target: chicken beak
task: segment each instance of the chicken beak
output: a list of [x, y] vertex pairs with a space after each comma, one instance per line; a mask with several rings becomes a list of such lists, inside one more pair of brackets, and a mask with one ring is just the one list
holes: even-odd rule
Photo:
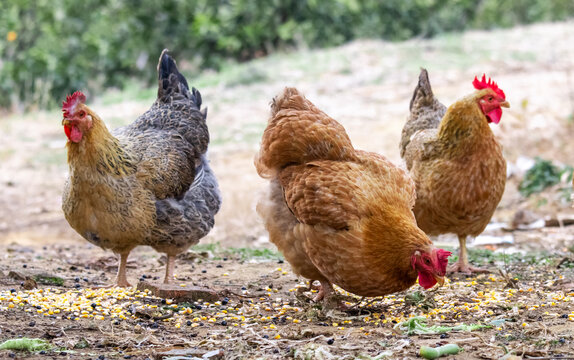
[[70, 124], [70, 120], [66, 118], [65, 117], [62, 121], [62, 125], [65, 126], [69, 125]]
[[445, 282], [444, 276], [434, 275], [433, 275], [435, 279], [440, 286], [443, 286]]
[[508, 101], [505, 101], [501, 103], [500, 104], [501, 107], [510, 108], [510, 105]]

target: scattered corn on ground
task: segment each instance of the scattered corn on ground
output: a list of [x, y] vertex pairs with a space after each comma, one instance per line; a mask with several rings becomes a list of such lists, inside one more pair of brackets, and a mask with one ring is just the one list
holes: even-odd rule
[[[468, 350], [470, 346], [485, 354], [496, 350], [503, 356], [505, 349], [528, 351], [555, 351], [551, 354], [568, 353], [574, 346], [574, 292], [559, 289], [554, 285], [568, 280], [558, 271], [551, 272], [535, 266], [522, 268], [529, 280], [510, 279], [499, 275], [484, 275], [448, 281], [444, 287], [425, 291], [416, 284], [409, 291], [380, 298], [362, 299], [337, 288], [340, 299], [350, 309], [345, 312], [325, 309], [309, 300], [316, 290], [309, 291], [306, 283], [294, 275], [287, 264], [210, 261], [191, 274], [185, 271], [186, 265], [179, 265], [178, 282], [186, 286], [195, 277], [217, 290], [231, 286], [232, 292], [222, 296], [219, 301], [178, 302], [153, 296], [149, 292], [117, 288], [91, 289], [69, 277], [64, 286], [44, 286], [31, 290], [23, 290], [20, 286], [0, 287], [0, 340], [22, 337], [48, 338], [55, 348], [44, 354], [67, 352], [71, 358], [86, 358], [94, 354], [123, 358], [145, 358], [149, 355], [180, 349], [194, 348], [204, 353], [221, 349], [227, 358], [257, 354], [271, 358], [300, 357], [306, 354], [326, 351], [335, 358], [366, 356], [375, 357], [389, 350], [394, 356], [415, 357], [421, 345], [436, 346], [447, 343], [452, 339], [471, 339], [470, 343], [460, 345]], [[404, 335], [395, 325], [416, 316], [424, 316], [429, 325], [452, 327], [462, 324], [496, 324], [472, 333], [450, 332], [440, 335]], [[2, 324], [20, 324], [11, 327]], [[85, 349], [83, 339], [88, 339]]]

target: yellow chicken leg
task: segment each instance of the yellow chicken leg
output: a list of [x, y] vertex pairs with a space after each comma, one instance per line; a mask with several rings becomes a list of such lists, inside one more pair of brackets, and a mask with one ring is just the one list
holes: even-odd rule
[[468, 237], [464, 236], [458, 236], [459, 242], [459, 257], [456, 263], [448, 267], [447, 272], [452, 273], [458, 272], [466, 274], [479, 273], [489, 273], [490, 271], [486, 269], [475, 267], [470, 265], [468, 259], [468, 254], [466, 244], [466, 238]]
[[120, 253], [119, 256], [119, 263], [116, 281], [115, 286], [120, 287], [131, 287], [131, 285], [127, 280], [126, 271], [127, 263], [127, 259], [129, 255], [129, 250], [128, 252]]
[[164, 283], [167, 284], [173, 283], [174, 278], [175, 262], [175, 257], [176, 256], [167, 254], [166, 272], [165, 276]]

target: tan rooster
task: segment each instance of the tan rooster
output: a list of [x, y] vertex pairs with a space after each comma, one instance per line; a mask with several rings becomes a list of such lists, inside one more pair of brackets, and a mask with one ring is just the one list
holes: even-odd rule
[[414, 211], [418, 226], [429, 235], [453, 233], [459, 236], [459, 261], [449, 268], [450, 272], [462, 272], [485, 271], [469, 265], [466, 244], [467, 236], [476, 236], [482, 232], [489, 222], [503, 194], [506, 180], [506, 163], [502, 154], [502, 149], [491, 130], [489, 123], [499, 124], [502, 114], [502, 107], [510, 107], [503, 91], [492, 81], [483, 75], [482, 79], [475, 78], [473, 82], [476, 91], [452, 104], [448, 109], [434, 97], [430, 84], [427, 71], [423, 69], [410, 104], [410, 116], [403, 129], [400, 148], [402, 156], [416, 185], [417, 196]]

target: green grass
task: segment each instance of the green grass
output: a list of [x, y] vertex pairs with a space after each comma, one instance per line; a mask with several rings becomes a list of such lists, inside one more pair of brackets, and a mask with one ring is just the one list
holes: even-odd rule
[[200, 244], [193, 247], [191, 249], [196, 252], [201, 253], [207, 252], [213, 255], [213, 259], [218, 260], [226, 258], [231, 258], [243, 261], [252, 260], [283, 260], [283, 256], [278, 251], [264, 248], [248, 248], [244, 247], [240, 248], [228, 247], [223, 247], [218, 243], [212, 243], [208, 244]]

